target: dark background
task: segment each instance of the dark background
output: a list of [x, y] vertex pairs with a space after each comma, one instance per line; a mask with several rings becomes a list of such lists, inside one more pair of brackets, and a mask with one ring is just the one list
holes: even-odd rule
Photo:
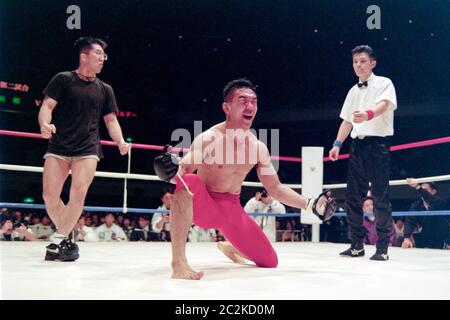
[[[280, 129], [280, 155], [298, 157], [302, 146], [324, 146], [327, 154], [340, 124], [339, 113], [347, 92], [357, 81], [352, 68], [350, 51], [356, 45], [369, 44], [377, 51], [378, 63], [374, 73], [391, 78], [396, 88], [399, 108], [395, 113], [395, 134], [392, 145], [448, 136], [450, 129], [450, 1], [355, 1], [351, 0], [335, 1], [136, 1], [20, 1], [0, 0], [0, 81], [27, 84], [30, 88], [28, 94], [0, 88], [0, 94], [7, 97], [6, 103], [0, 103], [0, 129], [39, 133], [35, 99], [42, 99], [41, 91], [56, 73], [77, 68], [72, 48], [74, 40], [81, 36], [91, 35], [102, 38], [110, 44], [106, 51], [109, 56], [100, 78], [113, 86], [120, 110], [134, 112], [137, 117], [119, 118], [125, 137], [132, 137], [135, 143], [164, 145], [169, 142], [173, 129], [184, 128], [193, 133], [193, 120], [202, 120], [204, 129], [225, 119], [220, 106], [224, 83], [239, 77], [249, 78], [259, 86], [259, 112], [254, 124], [255, 129]], [[450, 144], [441, 145], [394, 152], [392, 156], [392, 180], [449, 174]], [[42, 166], [46, 144], [44, 140], [28, 139], [0, 136], [0, 163]], [[1, 186], [0, 201], [21, 202], [26, 195], [33, 197], [36, 203], [41, 203], [41, 174], [0, 171]], [[85, 204], [99, 206], [118, 206], [122, 204], [123, 180], [95, 178]], [[130, 180], [128, 184], [129, 207], [156, 208], [165, 183]], [[128, 157], [120, 157], [117, 149], [104, 147], [105, 157], [99, 164], [98, 171], [126, 172]], [[132, 150], [132, 173], [153, 174], [152, 163], [155, 151]], [[326, 164], [324, 168], [324, 183], [345, 183], [347, 160]], [[394, 210], [406, 210], [416, 194], [404, 187], [392, 187]], [[299, 183], [301, 175], [300, 164], [281, 162], [279, 174], [283, 183]], [[366, 27], [367, 7], [374, 4], [381, 8], [381, 30], [370, 30]], [[73, 3], [81, 8], [81, 30], [68, 30], [66, 8]], [[439, 183], [443, 196], [450, 197], [450, 183]], [[243, 188], [243, 202], [253, 195], [254, 188]], [[11, 103], [12, 96], [20, 96], [22, 100], [20, 107]], [[337, 200], [342, 200], [344, 190], [336, 190]], [[257, 181], [253, 171], [246, 180]], [[347, 140], [341, 153], [347, 153], [349, 145]], [[103, 139], [110, 139], [103, 127]]]

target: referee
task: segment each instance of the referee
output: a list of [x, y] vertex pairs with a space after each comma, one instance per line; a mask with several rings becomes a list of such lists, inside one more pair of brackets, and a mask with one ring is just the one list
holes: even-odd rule
[[348, 93], [341, 111], [340, 116], [343, 120], [338, 131], [337, 137], [329, 154], [332, 161], [337, 161], [343, 143], [350, 133], [352, 140], [348, 168], [346, 198], [347, 216], [350, 233], [351, 244], [350, 248], [340, 253], [341, 256], [356, 257], [361, 257], [365, 254], [363, 244], [364, 235], [362, 202], [369, 190], [369, 182], [374, 204], [374, 214], [376, 218], [376, 227], [378, 238], [376, 245], [376, 253], [369, 259], [381, 261], [388, 260], [388, 248], [392, 225], [392, 210], [389, 198], [390, 161], [389, 139], [394, 133], [393, 121], [394, 117], [394, 112], [397, 108], [396, 93], [392, 81], [385, 77], [377, 76], [372, 72], [377, 63], [373, 48], [366, 45], [359, 45], [352, 50], [353, 68], [360, 81], [352, 87]]

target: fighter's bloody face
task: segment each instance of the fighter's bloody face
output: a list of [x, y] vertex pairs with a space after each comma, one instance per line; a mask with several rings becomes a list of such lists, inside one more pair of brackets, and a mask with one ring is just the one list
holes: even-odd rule
[[95, 73], [96, 74], [100, 73], [103, 67], [104, 61], [105, 61], [107, 56], [106, 55], [102, 47], [98, 44], [93, 44], [90, 49], [81, 52], [80, 57], [80, 64], [84, 66], [89, 70]]
[[366, 52], [361, 52], [363, 53], [355, 53], [353, 56], [353, 67], [356, 74], [360, 79], [364, 81], [368, 79], [376, 65], [376, 60], [372, 59]]
[[249, 129], [250, 128], [255, 117], [257, 112], [257, 98], [256, 94], [252, 89], [248, 88], [239, 88], [234, 91], [229, 99], [223, 103], [223, 109], [227, 116], [227, 120], [232, 127], [235, 128]]

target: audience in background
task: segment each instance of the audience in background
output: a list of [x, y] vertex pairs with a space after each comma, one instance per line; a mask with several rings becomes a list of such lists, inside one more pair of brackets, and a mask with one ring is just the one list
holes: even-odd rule
[[[363, 224], [363, 228], [365, 233], [364, 242], [365, 244], [376, 245], [378, 238], [376, 227], [376, 220], [373, 210], [374, 212], [373, 198], [369, 196], [363, 199], [363, 211], [364, 215]], [[391, 234], [390, 239], [390, 245], [394, 245], [396, 240], [396, 234], [394, 225], [393, 225]]]
[[[275, 199], [268, 194], [266, 190], [262, 190], [261, 192], [257, 192], [254, 197], [249, 200], [244, 207], [244, 210], [248, 213], [265, 213], [282, 214], [286, 213], [285, 206]], [[268, 239], [272, 242], [276, 242], [276, 218], [273, 216], [251, 216], [254, 220], [261, 228], [264, 232]]]
[[[161, 212], [157, 212], [153, 214], [151, 223], [152, 227], [152, 230], [160, 235], [160, 241], [170, 241], [170, 214]], [[170, 210], [172, 201], [173, 194], [170, 192], [165, 192], [161, 198], [162, 205], [157, 208], [157, 210]]]
[[81, 216], [74, 228], [75, 234], [75, 238], [77, 241], [94, 242], [99, 241], [98, 235], [97, 234], [93, 228], [91, 227], [86, 226], [86, 220], [84, 216]]
[[[79, 220], [74, 229], [76, 240], [88, 242], [120, 240], [141, 241], [170, 241], [170, 215], [166, 213], [155, 213], [151, 219], [147, 216], [131, 216], [120, 214], [85, 213]], [[405, 218], [397, 218], [393, 224], [393, 232], [390, 240], [392, 246], [427, 248], [450, 249], [450, 223], [449, 216], [409, 216]], [[35, 212], [12, 210], [0, 208], [0, 240], [7, 241], [21, 241], [48, 240], [55, 231], [48, 216]], [[300, 219], [296, 218], [275, 219], [275, 217], [264, 217], [260, 216], [254, 218], [264, 231], [271, 241], [311, 241], [311, 226], [300, 224]], [[438, 188], [434, 183], [418, 183], [412, 178], [408, 178], [408, 184], [418, 192], [419, 199], [411, 205], [410, 210], [415, 211], [448, 210], [448, 203], [439, 195]], [[256, 192], [254, 197], [249, 200], [244, 209], [248, 212], [271, 213], [286, 213], [286, 208], [263, 190]], [[348, 241], [345, 219], [340, 217], [334, 217], [321, 227], [321, 241], [341, 243]], [[206, 230], [193, 225], [189, 232], [188, 238], [189, 242], [225, 241], [219, 230], [210, 229]], [[375, 244], [377, 239], [375, 216], [364, 217], [363, 225], [366, 231], [365, 244]], [[161, 198], [162, 203], [157, 210], [170, 210], [172, 198], [172, 193], [165, 191]], [[370, 196], [363, 201], [363, 213], [373, 213], [373, 200]]]
[[47, 215], [45, 215], [40, 221], [40, 223], [34, 224], [30, 226], [29, 227], [34, 234], [36, 238], [36, 239], [43, 240], [49, 240], [55, 231], [54, 227], [52, 226], [51, 221]]
[[[404, 235], [404, 239], [402, 244], [402, 248], [413, 248], [411, 247], [426, 248], [447, 249], [448, 228], [449, 216], [407, 216], [405, 222]], [[415, 189], [420, 198], [411, 205], [410, 211], [419, 211], [444, 210], [448, 209], [447, 203], [444, 199], [440, 197], [437, 185], [433, 183], [417, 183], [414, 178], [408, 178], [407, 181], [410, 187]]]
[[189, 231], [188, 236], [188, 241], [191, 242], [212, 242], [216, 241], [217, 236], [216, 231], [215, 229], [204, 229], [199, 227], [193, 224]]
[[131, 234], [129, 240], [132, 241], [158, 241], [159, 239], [159, 235], [153, 231], [150, 225], [150, 220], [148, 216], [139, 216], [138, 221], [138, 227], [136, 227], [132, 228]]
[[36, 240], [36, 239], [32, 231], [23, 224], [15, 221], [13, 215], [6, 212], [2, 212], [0, 219], [0, 241], [32, 241]]
[[113, 214], [111, 213], [107, 213], [104, 218], [105, 222], [105, 223], [96, 228], [95, 231], [100, 241], [114, 241], [127, 240], [127, 237], [125, 233], [122, 229], [122, 228], [115, 224], [115, 218]]

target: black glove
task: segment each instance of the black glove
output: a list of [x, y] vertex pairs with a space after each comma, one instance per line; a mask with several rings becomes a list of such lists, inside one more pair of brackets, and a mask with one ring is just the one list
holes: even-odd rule
[[163, 153], [155, 158], [153, 164], [155, 172], [160, 179], [164, 181], [169, 182], [177, 174], [179, 166], [178, 160], [174, 154], [167, 152], [169, 145], [166, 145], [163, 150]]
[[313, 213], [320, 219], [324, 222], [328, 221], [333, 215], [337, 209], [337, 205], [334, 199], [332, 198], [330, 190], [326, 190], [316, 197], [317, 198], [310, 199], [306, 210]]

